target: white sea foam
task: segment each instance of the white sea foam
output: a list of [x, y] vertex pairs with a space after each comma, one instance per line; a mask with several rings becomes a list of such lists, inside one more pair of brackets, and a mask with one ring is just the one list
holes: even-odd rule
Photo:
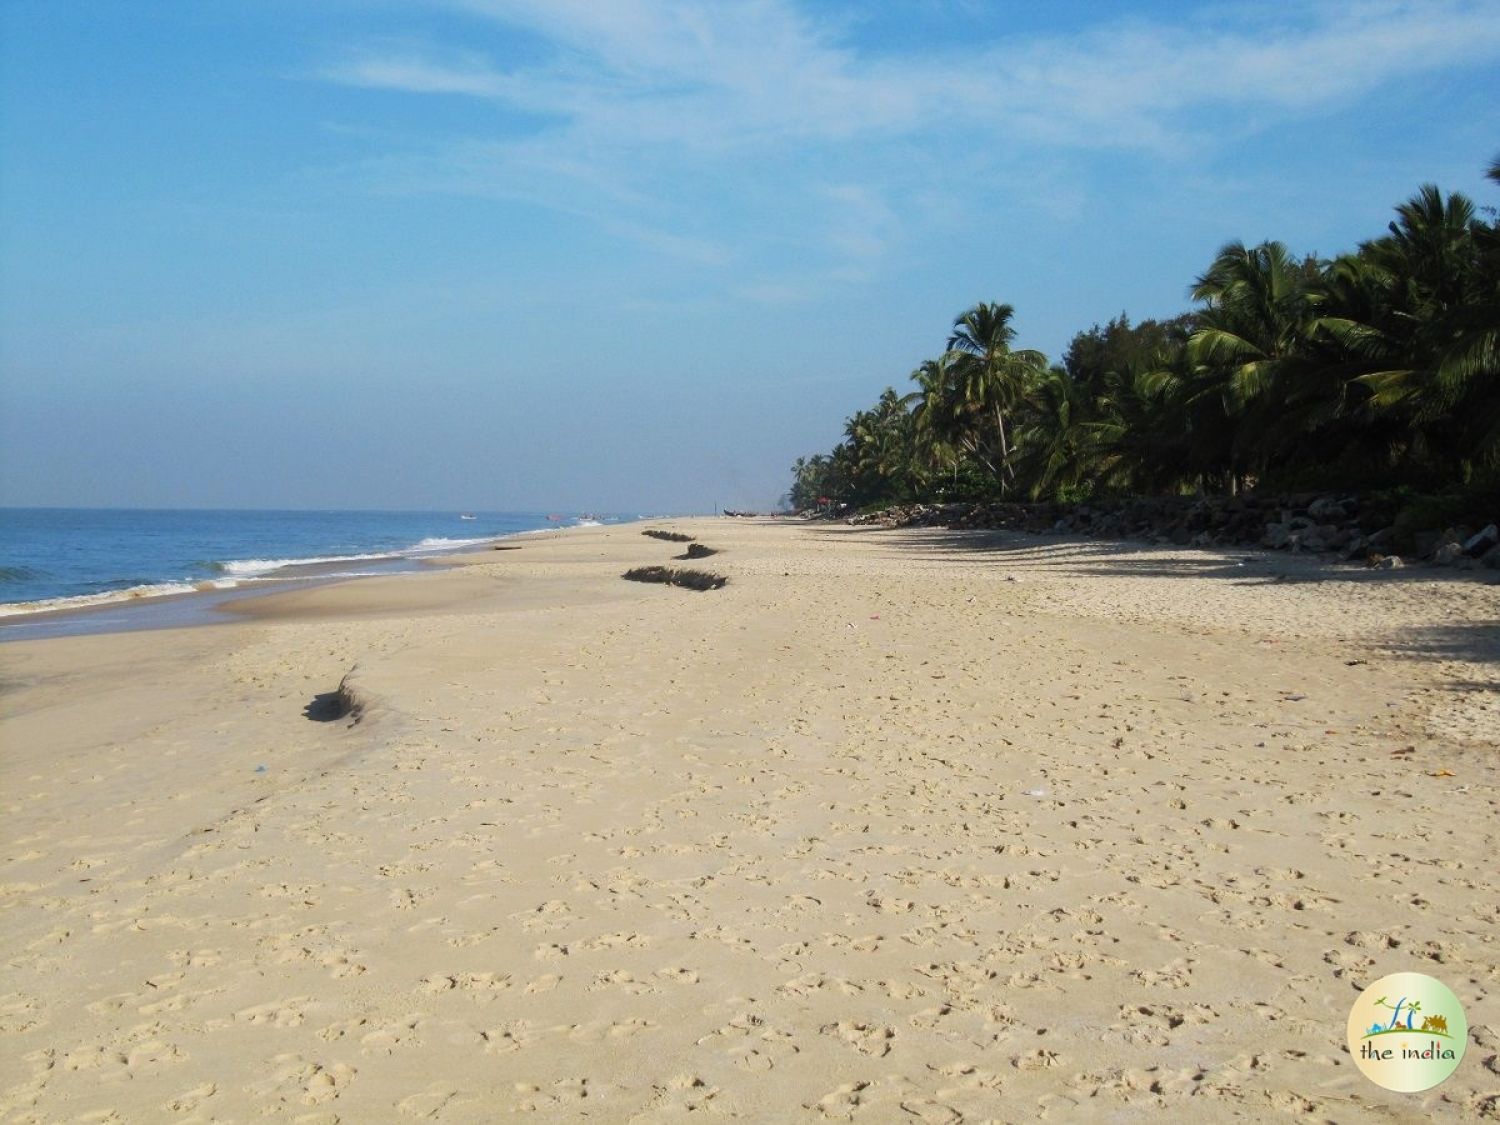
[[495, 536], [487, 536], [475, 538], [456, 538], [434, 537], [423, 539], [402, 553], [409, 554], [427, 551], [450, 550], [490, 542]]
[[206, 588], [219, 589], [232, 587], [235, 583], [201, 582], [177, 582], [140, 585], [121, 590], [12, 603], [0, 603], [0, 617], [85, 608], [92, 606], [131, 602], [142, 599], [198, 592]]
[[216, 569], [225, 574], [239, 578], [257, 577], [288, 567], [350, 562], [390, 558], [395, 553], [382, 553], [336, 556], [319, 556], [295, 558], [255, 559], [232, 560], [216, 564]]
[[[139, 585], [120, 590], [11, 603], [0, 603], [0, 618], [42, 613], [77, 610], [110, 605], [120, 605], [168, 596], [226, 591], [244, 587], [305, 580], [301, 575], [277, 576], [252, 575], [228, 578], [190, 580]], [[367, 576], [368, 571], [336, 571], [319, 577], [336, 578]], [[291, 562], [302, 562], [310, 560], [287, 560]], [[389, 556], [371, 556], [377, 558], [384, 558]]]
[[[519, 534], [537, 534], [560, 529], [555, 527], [543, 527], [508, 534], [470, 538], [428, 537], [406, 548], [376, 553], [330, 556], [236, 559], [213, 564], [213, 569], [224, 577], [148, 584], [97, 593], [0, 604], [0, 618], [59, 611], [74, 610], [183, 594], [229, 590], [237, 587], [306, 579], [306, 575], [274, 573], [289, 568], [400, 559], [451, 552]], [[355, 568], [317, 574], [320, 579], [362, 577], [372, 572]]]

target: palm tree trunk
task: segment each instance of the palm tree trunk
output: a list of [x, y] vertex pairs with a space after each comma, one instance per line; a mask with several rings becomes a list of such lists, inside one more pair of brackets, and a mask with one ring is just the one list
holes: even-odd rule
[[[1001, 471], [997, 469], [991, 460], [985, 456], [977, 440], [971, 437], [963, 438], [962, 444], [983, 463], [986, 469], [999, 481], [1001, 480]], [[955, 481], [956, 479], [956, 467], [955, 469]]]
[[1000, 440], [1002, 465], [1006, 479], [1013, 482], [1014, 478], [1014, 472], [1010, 463], [1010, 450], [1002, 411], [998, 403], [994, 408]]

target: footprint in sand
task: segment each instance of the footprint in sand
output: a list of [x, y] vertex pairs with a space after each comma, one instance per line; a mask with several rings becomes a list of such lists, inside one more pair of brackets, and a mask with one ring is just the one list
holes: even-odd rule
[[269, 1062], [273, 1068], [269, 1077], [246, 1088], [255, 1098], [283, 1103], [299, 1102], [304, 1105], [316, 1105], [337, 1098], [356, 1074], [356, 1069], [340, 1062], [325, 1066], [294, 1054], [284, 1054], [273, 1057]]
[[957, 1062], [941, 1066], [929, 1064], [928, 1069], [949, 1082], [949, 1086], [939, 1089], [937, 1094], [940, 1099], [951, 1099], [967, 1093], [982, 1091], [993, 1092], [1002, 1089], [1002, 1079], [998, 1074], [970, 1063]]
[[421, 991], [430, 994], [438, 994], [453, 991], [477, 1002], [489, 1002], [497, 999], [499, 993], [510, 988], [512, 983], [509, 975], [490, 972], [467, 972], [452, 974], [435, 974], [422, 978], [420, 983]]
[[167, 957], [178, 969], [214, 967], [222, 961], [222, 955], [219, 950], [209, 949], [198, 949], [194, 950], [173, 950], [168, 952]]
[[1061, 1065], [1063, 1058], [1059, 1053], [1043, 1048], [1038, 1048], [1015, 1056], [1010, 1060], [1012, 1067], [1024, 1071], [1036, 1071], [1048, 1069]]
[[[545, 1087], [529, 1083], [516, 1083], [515, 1088], [519, 1098], [516, 1109], [528, 1112], [547, 1111], [571, 1116], [581, 1114], [584, 1108], [580, 1103], [605, 1101], [616, 1089], [608, 1084], [595, 1083], [586, 1077], [572, 1079], [562, 1079]], [[596, 1112], [605, 1112], [602, 1104]]]
[[598, 973], [586, 988], [587, 991], [597, 991], [605, 989], [617, 989], [629, 994], [655, 993], [657, 989], [648, 983], [639, 980], [630, 972], [625, 969]]
[[1188, 987], [1191, 982], [1193, 960], [1184, 958], [1180, 958], [1172, 961], [1159, 970], [1136, 969], [1130, 974], [1147, 987], [1161, 987], [1177, 989]]
[[434, 1083], [421, 1092], [410, 1095], [397, 1102], [397, 1110], [403, 1115], [424, 1119], [437, 1119], [447, 1110], [454, 1109], [468, 1101], [458, 1089], [443, 1083]]
[[840, 1021], [825, 1025], [819, 1029], [821, 1033], [841, 1040], [864, 1054], [876, 1057], [883, 1057], [889, 1053], [896, 1034], [895, 1028], [852, 1021]]
[[951, 1107], [934, 1101], [919, 1098], [902, 1100], [899, 1104], [901, 1110], [907, 1115], [925, 1125], [955, 1125], [963, 1120], [963, 1115]]
[[309, 997], [293, 997], [287, 999], [269, 1002], [237, 1011], [234, 1015], [235, 1020], [248, 1024], [281, 1028], [295, 1027], [301, 1025], [305, 1018], [304, 1007], [311, 1002]]
[[539, 1035], [530, 1022], [523, 1020], [497, 1028], [481, 1031], [480, 1036], [487, 1054], [509, 1054], [527, 1047], [538, 1039]]
[[188, 1113], [199, 1109], [203, 1102], [213, 1097], [217, 1092], [217, 1085], [212, 1082], [205, 1082], [176, 1096], [166, 1103], [162, 1108], [174, 1113]]
[[655, 1030], [659, 1025], [652, 1021], [634, 1018], [621, 1021], [595, 1021], [583, 1024], [571, 1025], [561, 1029], [571, 1041], [582, 1043], [599, 1043], [631, 1037], [645, 1031]]
[[821, 973], [809, 972], [777, 986], [776, 992], [803, 1000], [818, 993], [828, 992], [846, 996], [856, 995], [864, 991], [864, 986], [839, 977], [830, 977]]
[[362, 1018], [330, 1025], [317, 1032], [319, 1038], [331, 1043], [351, 1038], [356, 1038], [364, 1053], [392, 1054], [399, 1048], [423, 1045], [419, 1032], [423, 1017], [414, 1013], [404, 1018], [380, 1021]]
[[0, 997], [0, 1033], [16, 1034], [29, 1030], [40, 1022], [39, 1011], [41, 1006], [35, 997], [13, 992]]

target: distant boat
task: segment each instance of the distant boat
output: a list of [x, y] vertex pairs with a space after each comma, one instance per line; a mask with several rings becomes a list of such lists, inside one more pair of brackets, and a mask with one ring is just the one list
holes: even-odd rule
[[559, 514], [547, 514], [546, 519], [550, 522], [561, 522], [565, 517]]
[[462, 520], [475, 520], [477, 517], [473, 514], [467, 513], [463, 513], [458, 517]]

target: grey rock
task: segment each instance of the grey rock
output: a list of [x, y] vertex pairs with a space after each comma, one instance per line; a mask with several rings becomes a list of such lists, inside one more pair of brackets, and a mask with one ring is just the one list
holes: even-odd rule
[[1377, 565], [1379, 569], [1400, 569], [1405, 565], [1399, 556], [1389, 556], [1381, 559]]
[[1489, 548], [1500, 543], [1500, 529], [1493, 523], [1488, 525], [1466, 540], [1463, 544], [1464, 553], [1474, 556], [1482, 556]]
[[1289, 545], [1291, 538], [1291, 529], [1284, 523], [1273, 523], [1267, 525], [1261, 539], [1261, 545], [1270, 549], [1283, 549]]
[[1426, 558], [1432, 555], [1439, 544], [1443, 542], [1443, 534], [1435, 530], [1417, 531], [1412, 537], [1416, 555], [1420, 558]]
[[1455, 564], [1459, 559], [1464, 557], [1462, 546], [1455, 542], [1447, 542], [1440, 545], [1433, 554], [1433, 564], [1440, 566], [1450, 566]]

